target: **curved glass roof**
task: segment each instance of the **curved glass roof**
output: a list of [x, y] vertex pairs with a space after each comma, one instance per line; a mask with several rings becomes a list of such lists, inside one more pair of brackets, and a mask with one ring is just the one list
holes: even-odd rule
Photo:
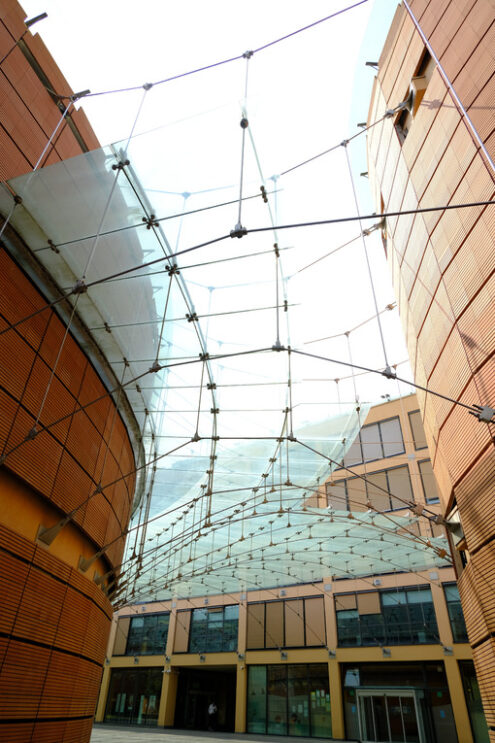
[[[120, 601], [207, 594], [396, 570], [420, 570], [447, 563], [441, 555], [444, 541], [417, 538], [408, 528], [418, 519], [410, 514], [333, 513], [326, 508], [324, 483], [355, 438], [371, 404], [405, 391], [379, 373], [389, 365], [403, 362], [404, 349], [396, 350], [397, 320], [387, 290], [378, 289], [379, 328], [361, 232], [374, 222], [338, 221], [342, 216], [357, 216], [346, 161], [347, 143], [330, 155], [299, 167], [312, 142], [291, 146], [289, 121], [272, 99], [256, 96], [256, 83], [267, 71], [256, 67], [249, 94], [233, 104], [232, 86], [247, 86], [244, 69], [233, 77], [223, 68], [215, 71], [217, 85], [226, 84], [224, 103], [197, 111], [190, 100], [190, 78], [181, 82], [180, 94], [165, 86], [133, 93], [137, 114], [129, 139], [13, 179], [9, 185], [22, 199], [10, 221], [72, 305], [122, 384], [111, 392], [117, 403], [125, 393], [140, 428], [143, 455], [136, 461], [144, 475], [121, 578]], [[393, 352], [390, 359], [383, 357], [382, 333]], [[323, 218], [335, 224], [306, 224]], [[373, 375], [351, 365], [377, 370]], [[331, 177], [337, 164], [339, 179]]]

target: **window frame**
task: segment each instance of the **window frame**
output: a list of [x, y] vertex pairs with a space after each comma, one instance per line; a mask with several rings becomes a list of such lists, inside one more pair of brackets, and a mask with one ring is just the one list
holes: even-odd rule
[[[422, 451], [429, 448], [426, 442], [426, 436], [425, 439], [425, 446], [416, 446], [416, 441], [413, 427], [411, 423], [411, 416], [416, 413], [419, 414], [421, 425], [423, 428], [423, 424], [421, 418], [421, 411], [419, 409], [411, 411], [408, 411], [408, 415], [409, 427], [411, 432], [411, 436], [415, 451]], [[424, 427], [423, 432], [424, 434]]]
[[[401, 420], [399, 415], [395, 415], [387, 418], [364, 425], [357, 434], [347, 453], [343, 458], [341, 467], [353, 467], [394, 457], [404, 455], [406, 452]], [[390, 421], [397, 421], [399, 426], [400, 433], [402, 441], [402, 450], [392, 454], [385, 454], [384, 444], [387, 444], [383, 437], [381, 425]], [[371, 459], [365, 459], [363, 453], [363, 444], [361, 436], [361, 432], [366, 429], [370, 428], [375, 426], [378, 427], [379, 440], [382, 456]], [[346, 463], [345, 460], [351, 448], [357, 444], [359, 447], [361, 457], [359, 461], [351, 463]]]
[[[283, 605], [282, 612], [282, 627], [283, 643], [280, 647], [284, 649], [319, 648], [326, 646], [326, 625], [325, 616], [326, 612], [324, 598], [323, 596], [314, 595], [301, 597], [277, 598], [266, 601], [252, 601], [247, 604], [248, 622], [249, 620], [249, 606], [258, 605], [262, 604], [264, 608], [263, 613], [263, 647], [247, 647], [247, 650], [253, 651], [262, 650], [275, 650], [278, 648], [271, 646], [267, 647], [267, 634], [266, 608], [268, 604], [280, 603]], [[285, 610], [285, 604], [296, 601], [303, 601], [303, 613], [302, 618], [303, 624], [304, 644], [299, 646], [287, 645]], [[320, 599], [322, 603], [324, 636], [320, 644], [308, 644], [306, 625], [306, 600], [311, 600], [314, 599]]]
[[[431, 460], [429, 457], [417, 461], [418, 470], [420, 477], [423, 492], [426, 505], [427, 504], [435, 504], [440, 502], [440, 498], [437, 485], [435, 478], [434, 480], [435, 488], [437, 495], [435, 499], [428, 499], [424, 482], [423, 477], [423, 473], [421, 469], [421, 465], [427, 462], [431, 464]], [[434, 477], [433, 467], [431, 467], [433, 476]]]
[[[191, 617], [189, 627], [187, 649], [187, 653], [192, 654], [222, 653], [227, 652], [237, 652], [239, 637], [239, 604], [226, 604], [224, 605], [217, 605], [213, 606], [207, 605], [200, 607], [194, 607], [191, 611]], [[225, 609], [230, 607], [236, 607], [238, 611], [237, 616], [237, 632], [235, 638], [235, 648], [223, 648], [224, 637], [225, 615]], [[191, 645], [193, 637], [193, 632], [194, 616], [195, 612], [206, 612], [207, 619], [206, 626], [206, 639], [205, 643], [206, 647], [202, 649], [192, 649]], [[222, 636], [222, 645], [221, 649], [214, 649], [212, 650], [208, 648], [208, 639], [210, 628], [209, 613], [220, 613], [221, 610], [222, 616], [221, 628]], [[218, 631], [218, 625], [215, 630]]]
[[[368, 482], [368, 478], [374, 475], [385, 473], [390, 508], [383, 510], [384, 513], [393, 512], [409, 508], [408, 504], [402, 504], [397, 507], [392, 507], [393, 499], [399, 498], [390, 489], [390, 484], [388, 472], [405, 468], [407, 471], [411, 495], [411, 502], [415, 502], [414, 491], [412, 485], [411, 471], [407, 462], [405, 463], [367, 473], [361, 477], [358, 475], [351, 475], [350, 477], [339, 480], [335, 480], [331, 485], [328, 481], [326, 484], [325, 490], [327, 498], [327, 506], [330, 505], [328, 498], [332, 495], [331, 488], [335, 486], [344, 486], [345, 490], [345, 502], [346, 508], [341, 510], [345, 510], [352, 511], [349, 507], [350, 502], [349, 499], [348, 482], [353, 480], [360, 479], [364, 481], [367, 496], [369, 500]], [[369, 484], [373, 486], [372, 481]]]
[[[147, 613], [131, 615], [127, 635], [125, 653], [118, 657], [131, 656], [156, 655], [164, 655], [166, 651], [166, 647], [168, 638], [168, 634], [170, 626], [170, 618], [171, 612], [155, 612], [151, 613]], [[158, 624], [157, 619], [159, 617], [164, 617], [164, 616], [168, 617], [167, 632], [163, 649], [159, 652], [155, 652], [156, 647], [153, 643], [153, 651], [142, 651], [142, 639], [141, 642], [141, 648], [137, 651], [131, 650], [129, 646], [131, 638], [132, 623], [136, 620], [143, 619], [146, 625], [146, 620], [155, 619], [155, 626], [153, 632], [156, 633]], [[143, 633], [145, 629], [143, 626]], [[153, 639], [156, 643], [155, 637]]]

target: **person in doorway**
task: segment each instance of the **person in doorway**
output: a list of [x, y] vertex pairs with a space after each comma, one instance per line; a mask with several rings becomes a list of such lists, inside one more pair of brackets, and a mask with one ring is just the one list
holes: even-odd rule
[[217, 706], [213, 700], [212, 700], [208, 708], [208, 731], [212, 731], [216, 730], [217, 716], [218, 711]]

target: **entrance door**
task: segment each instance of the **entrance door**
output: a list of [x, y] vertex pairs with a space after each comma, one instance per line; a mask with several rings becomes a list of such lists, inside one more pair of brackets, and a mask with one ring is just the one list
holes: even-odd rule
[[362, 741], [378, 743], [425, 743], [425, 738], [417, 692], [413, 691], [400, 691], [396, 690], [386, 691], [369, 691], [357, 690], [360, 729]]

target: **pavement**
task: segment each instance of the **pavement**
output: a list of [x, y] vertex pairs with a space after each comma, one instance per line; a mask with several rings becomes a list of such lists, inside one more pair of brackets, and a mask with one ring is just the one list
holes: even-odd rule
[[[237, 743], [254, 743], [258, 741], [268, 743], [288, 743], [290, 739], [286, 736], [280, 737], [249, 734], [221, 733], [197, 731], [184, 731], [159, 728], [143, 728], [119, 726], [114, 726], [103, 724], [96, 724], [93, 729], [90, 743], [192, 743], [197, 740], [203, 743], [223, 743], [228, 740]], [[313, 743], [329, 739], [304, 738], [296, 737], [297, 743]], [[345, 743], [345, 741], [339, 741], [339, 743]]]

